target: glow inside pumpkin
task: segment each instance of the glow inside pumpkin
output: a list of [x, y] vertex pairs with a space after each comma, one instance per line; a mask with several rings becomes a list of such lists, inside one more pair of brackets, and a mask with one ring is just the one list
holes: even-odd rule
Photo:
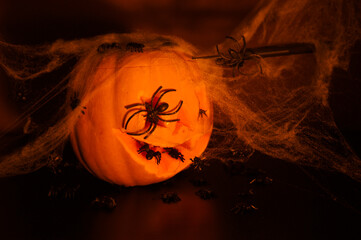
[[[93, 85], [97, 86], [92, 96], [85, 104], [84, 114], [80, 114], [79, 119], [71, 136], [71, 140], [76, 155], [86, 168], [95, 175], [104, 180], [116, 184], [129, 186], [150, 184], [166, 180], [191, 165], [190, 159], [201, 155], [208, 143], [211, 134], [213, 121], [213, 112], [200, 71], [196, 62], [185, 54], [176, 51], [162, 50], [127, 55], [120, 60], [114, 55], [109, 55], [105, 57], [91, 80]], [[135, 115], [129, 122], [126, 130], [123, 123], [131, 114], [125, 106], [137, 103], [143, 104], [151, 102], [152, 95], [161, 85], [163, 89], [176, 89], [162, 96], [160, 103], [167, 103], [170, 110], [175, 108], [180, 101], [184, 102], [179, 111], [171, 115], [160, 116], [165, 120], [178, 119], [180, 121], [170, 122], [159, 121], [153, 133], [145, 140], [144, 135], [134, 136], [127, 133], [143, 130], [149, 126], [144, 112]], [[146, 156], [146, 152], [138, 153], [139, 148], [148, 143], [153, 152], [161, 152], [161, 160], [158, 165], [155, 158], [148, 160]], [[174, 148], [184, 156], [184, 162], [169, 155], [164, 148]], [[134, 109], [145, 109], [145, 105], [138, 105]], [[201, 110], [205, 110], [205, 114], [199, 114]]]

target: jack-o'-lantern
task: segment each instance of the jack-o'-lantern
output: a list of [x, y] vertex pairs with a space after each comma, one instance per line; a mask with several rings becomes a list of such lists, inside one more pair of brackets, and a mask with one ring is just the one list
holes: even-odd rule
[[150, 50], [139, 53], [130, 53], [119, 60], [115, 55], [110, 54], [103, 58], [91, 80], [92, 84], [97, 87], [89, 100], [84, 103], [84, 109], [77, 122], [71, 136], [72, 145], [78, 158], [89, 171], [101, 179], [116, 184], [129, 186], [150, 184], [166, 180], [186, 168], [192, 163], [191, 159], [200, 156], [207, 146], [212, 131], [213, 117], [212, 105], [208, 98], [202, 75], [196, 62], [187, 54], [174, 50]]

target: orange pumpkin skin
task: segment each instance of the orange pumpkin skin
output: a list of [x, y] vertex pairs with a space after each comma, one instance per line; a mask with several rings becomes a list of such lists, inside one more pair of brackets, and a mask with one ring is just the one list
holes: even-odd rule
[[[126, 56], [120, 61], [114, 56], [107, 56], [99, 66], [91, 82], [97, 88], [86, 103], [85, 114], [81, 114], [70, 137], [74, 151], [78, 158], [91, 173], [108, 182], [126, 186], [145, 185], [166, 180], [191, 165], [190, 159], [201, 155], [206, 148], [211, 135], [213, 120], [213, 112], [211, 103], [208, 98], [203, 80], [196, 62], [184, 54], [176, 51], [150, 51]], [[169, 109], [174, 108], [182, 99], [183, 105], [176, 114], [168, 116], [162, 116], [163, 119], [181, 119], [176, 122], [159, 122], [155, 130], [148, 138], [144, 140], [144, 135], [133, 136], [126, 133], [141, 130], [146, 126], [145, 113], [139, 114], [130, 120], [128, 128], [124, 130], [124, 119], [127, 115], [126, 105], [137, 103], [149, 103], [153, 94], [160, 85], [165, 89], [177, 89], [164, 95], [161, 101], [169, 104]], [[137, 154], [139, 149], [143, 144], [149, 144], [153, 150], [161, 152], [161, 162], [157, 164], [155, 158], [147, 160], [144, 153]], [[175, 148], [184, 155], [184, 162], [171, 157], [165, 151], [166, 146]], [[205, 110], [207, 115], [199, 115], [200, 109]], [[144, 105], [139, 107], [145, 109]]]

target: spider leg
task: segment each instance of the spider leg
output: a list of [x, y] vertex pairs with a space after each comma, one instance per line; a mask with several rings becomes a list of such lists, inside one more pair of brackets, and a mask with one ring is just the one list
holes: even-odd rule
[[157, 161], [156, 160], [157, 165], [159, 165], [161, 160], [161, 154], [158, 152], [160, 154], [156, 154], [155, 157]]
[[155, 130], [157, 126], [157, 124], [154, 124], [152, 122], [150, 127], [149, 127], [147, 132], [149, 133], [143, 138], [146, 139], [155, 131]]
[[242, 50], [242, 54], [244, 57], [246, 50], [246, 41], [244, 36], [242, 34], [241, 38], [242, 36], [243, 46]]
[[257, 72], [256, 70], [254, 74], [259, 73], [263, 74], [263, 71], [262, 66], [260, 61], [261, 57], [259, 55], [255, 54], [251, 55], [250, 61], [251, 60], [252, 60], [257, 64], [258, 70]]
[[158, 104], [163, 96], [167, 93], [173, 91], [177, 91], [174, 89], [165, 89], [163, 90], [162, 91], [162, 92], [157, 101], [154, 107], [155, 109], [158, 105]]
[[221, 55], [221, 54], [219, 50], [218, 44], [217, 43], [216, 48], [217, 52], [220, 57]]
[[[131, 115], [126, 122], [124, 128], [127, 129], [128, 124], [133, 117], [138, 114], [142, 112], [146, 112], [146, 110], [140, 110], [136, 112]], [[124, 121], [123, 124], [124, 126]], [[125, 121], [125, 118], [124, 119]]]
[[160, 113], [157, 115], [172, 115], [178, 112], [182, 106], [183, 102], [184, 101], [180, 101], [176, 107], [166, 112]]
[[257, 63], [261, 74], [263, 74], [263, 69], [261, 63], [258, 61]]
[[238, 74], [239, 73], [243, 74], [242, 73], [240, 69], [243, 65], [243, 62], [239, 62], [236, 67], [237, 67]]
[[180, 119], [176, 119], [166, 120], [159, 117], [158, 118], [159, 120], [165, 122], [173, 122], [180, 121]]
[[127, 109], [137, 106], [144, 106], [144, 104], [140, 103], [136, 103], [134, 104], [130, 104], [125, 106], [126, 110]]
[[124, 128], [126, 120], [127, 120], [128, 116], [135, 112], [135, 111], [144, 110], [146, 109], [138, 108], [133, 108], [135, 109], [131, 109], [127, 111], [124, 115], [122, 123], [122, 127]]
[[225, 59], [229, 60], [230, 59], [226, 57], [225, 54], [221, 53], [219, 50], [218, 45], [216, 45], [216, 47], [218, 54], [221, 59]]
[[204, 110], [200, 108], [199, 111], [198, 119], [200, 116], [202, 119], [204, 114], [207, 118], [208, 117], [206, 113], [207, 110]]
[[238, 47], [240, 48], [240, 52], [244, 53], [243, 54], [243, 56], [246, 50], [246, 41], [244, 36], [242, 35], [241, 37], [243, 42], [243, 46], [241, 48], [241, 45], [238, 40], [237, 40], [231, 36], [226, 36], [226, 38], [230, 39], [236, 43], [237, 43]]
[[241, 71], [241, 67], [243, 66], [243, 63], [238, 63], [237, 66], [237, 72], [242, 75], [245, 76], [251, 76], [255, 74], [256, 73], [245, 73]]
[[153, 94], [151, 100], [150, 106], [153, 106], [153, 101], [156, 95], [160, 90], [162, 87], [161, 85]]
[[249, 60], [255, 62], [257, 65], [257, 70], [256, 70], [252, 72], [247, 74], [248, 73], [243, 73], [243, 72], [239, 70], [239, 66], [238, 69], [239, 73], [242, 75], [248, 76], [252, 76], [258, 73], [263, 73], [263, 71], [262, 67], [260, 63], [260, 56], [259, 56], [256, 54], [252, 54], [251, 56], [250, 54]]
[[128, 136], [129, 135], [139, 136], [145, 134], [149, 132], [153, 126], [153, 123], [150, 124], [150, 125], [145, 131], [141, 132], [137, 133], [139, 132], [127, 132]]
[[237, 43], [239, 42], [233, 37], [231, 36], [226, 36], [225, 38], [230, 39]]

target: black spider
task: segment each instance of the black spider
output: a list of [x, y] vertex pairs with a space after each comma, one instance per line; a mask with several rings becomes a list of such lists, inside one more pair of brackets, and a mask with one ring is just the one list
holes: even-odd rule
[[255, 194], [253, 189], [252, 188], [250, 189], [246, 192], [239, 192], [237, 195], [243, 199], [249, 199], [255, 196], [253, 195]]
[[[169, 92], [176, 91], [175, 89], [167, 89], [161, 90], [162, 86], [160, 86], [154, 93], [152, 97], [150, 102], [132, 104], [125, 106], [126, 109], [130, 109], [125, 115], [123, 122], [123, 129], [127, 129], [129, 123], [132, 118], [138, 114], [146, 111], [146, 114], [142, 116], [146, 117], [146, 124], [145, 128], [138, 131], [132, 132], [127, 132], [127, 134], [132, 135], [140, 136], [141, 135], [146, 134], [144, 139], [147, 139], [155, 130], [157, 126], [159, 121], [166, 122], [175, 122], [181, 119], [177, 119], [165, 120], [159, 116], [173, 115], [179, 111], [184, 101], [179, 101], [178, 105], [174, 108], [170, 110], [166, 111], [169, 106], [167, 102], [160, 103], [160, 101], [165, 94]], [[131, 115], [127, 120], [126, 116], [131, 112], [135, 110], [136, 112]], [[154, 105], [154, 100], [159, 92], [159, 96]], [[138, 108], [136, 107], [143, 106], [146, 108], [144, 109]]]
[[191, 184], [196, 187], [200, 187], [208, 185], [208, 182], [202, 177], [198, 178], [194, 178], [190, 180]]
[[197, 116], [203, 118], [203, 116], [204, 116], [208, 117], [206, 113], [206, 110], [200, 109], [199, 110], [199, 116]]
[[216, 198], [216, 196], [214, 192], [212, 190], [208, 189], [201, 189], [198, 191], [194, 193], [199, 197], [204, 200], [208, 200]]
[[256, 177], [249, 182], [250, 184], [254, 184], [265, 185], [272, 184], [273, 180], [272, 178], [265, 176], [258, 176]]
[[173, 158], [178, 159], [182, 162], [184, 162], [185, 159], [183, 154], [180, 152], [175, 148], [164, 148], [164, 149], [168, 155], [172, 157]]
[[194, 159], [190, 159], [192, 163], [192, 165], [191, 165], [194, 169], [198, 171], [202, 171], [202, 169], [210, 165], [208, 164], [210, 163], [208, 163], [204, 160], [198, 157], [194, 157]]
[[267, 176], [265, 171], [258, 169], [249, 168], [246, 170], [246, 174], [250, 181], [249, 184], [266, 185], [274, 183], [272, 178]]
[[154, 156], [156, 159], [156, 163], [159, 164], [161, 160], [161, 153], [159, 151], [155, 151], [151, 150], [148, 144], [146, 144], [144, 145], [138, 149], [138, 154], [143, 153], [141, 152], [146, 152], [146, 158], [147, 160], [151, 160]]
[[[79, 98], [75, 97], [71, 99], [70, 105], [72, 109], [73, 110], [79, 106], [81, 102]], [[83, 111], [87, 109], [87, 107], [83, 106], [82, 106], [82, 108], [81, 113], [84, 114], [85, 114], [85, 111]]]
[[51, 199], [56, 199], [73, 200], [77, 197], [78, 191], [80, 187], [80, 184], [76, 183], [71, 184], [61, 183], [54, 183], [50, 188], [48, 192], [48, 197]]
[[134, 42], [130, 42], [126, 45], [126, 49], [127, 51], [136, 52], [143, 52], [143, 48], [146, 46], [143, 44]]
[[[234, 38], [230, 36], [226, 36], [226, 38], [231, 40], [236, 43], [239, 50], [237, 50], [230, 48], [229, 47], [227, 55], [219, 51], [218, 44], [216, 47], [218, 55], [218, 59], [217, 57], [216, 62], [217, 65], [221, 65], [225, 67], [230, 67], [237, 70], [237, 72], [243, 75], [253, 75], [259, 72], [262, 73], [262, 68], [260, 62], [260, 56], [246, 51], [247, 50], [245, 37], [243, 35], [241, 36], [242, 40], [242, 45]], [[243, 65], [245, 61], [246, 60], [250, 60], [254, 61], [258, 65], [258, 69], [256, 71], [249, 74], [244, 73], [239, 69], [244, 66]]]
[[182, 200], [180, 198], [175, 192], [166, 192], [168, 193], [163, 193], [161, 196], [161, 198], [164, 204], [165, 203], [169, 204], [173, 203], [176, 203]]
[[[235, 77], [235, 70], [242, 75], [249, 76], [254, 75], [258, 73], [262, 73], [263, 72], [261, 64], [260, 65], [261, 56], [257, 54], [251, 49], [246, 49], [246, 41], [244, 36], [241, 36], [242, 40], [242, 45], [234, 38], [230, 36], [226, 36], [226, 38], [232, 40], [236, 45], [236, 49], [229, 48], [226, 53], [222, 53], [219, 49], [218, 44], [216, 47], [217, 55], [197, 57], [192, 57], [192, 59], [203, 59], [216, 58], [215, 63], [224, 67], [233, 68], [233, 74]], [[246, 60], [250, 60], [256, 63], [258, 67], [255, 71], [248, 73], [243, 73], [241, 70]]]
[[99, 196], [101, 197], [96, 197], [91, 203], [91, 205], [95, 208], [99, 209], [108, 210], [108, 211], [112, 210], [117, 206], [117, 202], [116, 201], [113, 197], [107, 196]]
[[112, 43], [104, 43], [100, 45], [97, 49], [98, 53], [103, 53], [110, 49], [121, 49], [121, 47], [119, 43], [114, 42]]
[[235, 214], [239, 214], [239, 213], [243, 215], [245, 214], [254, 212], [258, 210], [258, 208], [253, 205], [253, 204], [242, 201], [235, 204], [235, 205], [230, 211]]
[[81, 102], [79, 98], [74, 97], [74, 99], [73, 97], [70, 103], [70, 105], [72, 109], [73, 110], [78, 107]]

